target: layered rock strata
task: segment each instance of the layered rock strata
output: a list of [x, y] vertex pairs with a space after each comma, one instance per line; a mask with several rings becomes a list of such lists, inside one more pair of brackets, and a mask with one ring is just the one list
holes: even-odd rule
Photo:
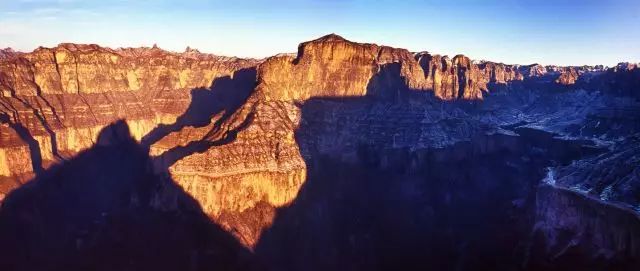
[[380, 72], [385, 72], [384, 67], [389, 64], [398, 64], [396, 74], [390, 75], [391, 79], [400, 79], [407, 89], [422, 92], [430, 92], [437, 97], [444, 100], [465, 99], [482, 99], [482, 91], [488, 91], [487, 84], [491, 82], [506, 83], [511, 81], [522, 80], [522, 76], [514, 66], [488, 62], [476, 65], [467, 57], [460, 55], [450, 58], [446, 56], [435, 55], [424, 52], [415, 54], [406, 50], [371, 44], [364, 44], [348, 41], [334, 34], [300, 44], [297, 56], [285, 55], [269, 58], [261, 65], [259, 90], [265, 93], [267, 100], [303, 100], [311, 97], [330, 96], [351, 96], [355, 97], [380, 94], [371, 91], [378, 86], [372, 85], [371, 79]]
[[[3, 113], [0, 134], [0, 192], [7, 193], [26, 182], [35, 173], [66, 160], [97, 142], [98, 130], [118, 119], [126, 119], [134, 138], [150, 150], [157, 173], [167, 173], [199, 202], [202, 209], [247, 246], [252, 247], [259, 243], [263, 231], [271, 226], [275, 218], [296, 200], [312, 169], [323, 166], [322, 157], [331, 157], [343, 162], [388, 165], [399, 172], [413, 168], [422, 161], [417, 150], [447, 147], [489, 133], [512, 133], [501, 127], [546, 120], [544, 127], [582, 136], [582, 117], [601, 113], [590, 107], [584, 109], [581, 97], [595, 97], [582, 92], [536, 93], [524, 91], [493, 98], [492, 93], [527, 81], [602, 89], [606, 93], [632, 92], [639, 69], [609, 70], [544, 67], [540, 65], [520, 66], [489, 62], [476, 63], [462, 55], [450, 57], [371, 44], [354, 43], [334, 34], [301, 44], [296, 55], [280, 55], [261, 60], [230, 58], [203, 54], [191, 49], [183, 53], [170, 53], [157, 48], [131, 48], [114, 50], [93, 45], [62, 44], [55, 48], [41, 48], [25, 55], [4, 50], [0, 62], [0, 108]], [[383, 153], [382, 158], [369, 161], [365, 153]], [[468, 150], [454, 150], [446, 155], [461, 156]], [[490, 154], [503, 151], [489, 143]], [[612, 83], [620, 76], [628, 83]], [[413, 165], [403, 167], [399, 161]], [[548, 124], [557, 120], [563, 123]]]

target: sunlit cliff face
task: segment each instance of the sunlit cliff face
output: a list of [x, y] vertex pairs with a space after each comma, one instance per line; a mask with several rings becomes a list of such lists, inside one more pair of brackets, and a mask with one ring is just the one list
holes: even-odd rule
[[[638, 202], [628, 195], [638, 192], [633, 162], [621, 167], [610, 165], [628, 185], [621, 189], [615, 176], [596, 183], [580, 163], [597, 163], [621, 152], [635, 160], [639, 152], [624, 147], [638, 134], [640, 113], [637, 101], [640, 69], [622, 68], [520, 66], [489, 62], [477, 63], [464, 56], [448, 57], [376, 45], [350, 42], [335, 34], [300, 44], [297, 55], [281, 55], [261, 60], [227, 58], [192, 52], [174, 53], [152, 48], [114, 50], [93, 45], [64, 44], [0, 60], [0, 111], [0, 191], [3, 197], [35, 177], [46, 176], [50, 169], [73, 160], [77, 153], [100, 145], [104, 127], [122, 118], [139, 148], [149, 154], [149, 175], [167, 177], [197, 201], [198, 209], [251, 251], [260, 264], [280, 270], [389, 269], [430, 265], [444, 269], [568, 268], [591, 265], [626, 268], [636, 263], [638, 239], [633, 233], [639, 224], [632, 210], [624, 209]], [[595, 194], [574, 189], [583, 183], [596, 184]], [[552, 169], [559, 169], [558, 182], [543, 181]], [[605, 189], [616, 206], [601, 203], [600, 195]], [[584, 180], [567, 179], [565, 176], [584, 176]]]

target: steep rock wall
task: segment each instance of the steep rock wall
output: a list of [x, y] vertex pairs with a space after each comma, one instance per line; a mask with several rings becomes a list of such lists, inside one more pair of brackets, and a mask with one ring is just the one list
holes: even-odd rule
[[[296, 166], [291, 144], [276, 145], [274, 138], [292, 133], [292, 129], [276, 126], [289, 125], [290, 119], [261, 118], [245, 133], [241, 133], [232, 145], [191, 151], [180, 147], [217, 138], [215, 134], [203, 141], [204, 135], [210, 133], [215, 123], [224, 117], [228, 121], [224, 127], [237, 126], [236, 118], [246, 117], [246, 110], [237, 110], [241, 116], [228, 117], [252, 91], [255, 84], [255, 67], [260, 61], [205, 55], [192, 50], [182, 53], [170, 53], [157, 48], [131, 48], [114, 50], [93, 45], [62, 44], [54, 48], [40, 48], [29, 54], [4, 54], [0, 66], [0, 106], [2, 121], [0, 128], [0, 197], [31, 179], [38, 168], [48, 168], [51, 164], [63, 163], [77, 153], [94, 145], [100, 130], [106, 125], [118, 119], [125, 119], [134, 138], [150, 145], [151, 153], [172, 161], [168, 164], [160, 163], [160, 170], [167, 168], [176, 181], [198, 199], [210, 216], [218, 217], [224, 212], [242, 211], [264, 200], [271, 205], [279, 206], [295, 196], [295, 182], [300, 182], [305, 177], [293, 178], [280, 168], [280, 164], [295, 164], [283, 166], [304, 176], [303, 167]], [[294, 186], [288, 194], [276, 189], [288, 186]], [[266, 109], [264, 114], [274, 114], [281, 111]], [[271, 153], [278, 153], [280, 158], [274, 158]], [[150, 134], [157, 135], [149, 140]]]
[[297, 56], [283, 55], [270, 58], [260, 65], [259, 74], [260, 81], [259, 90], [263, 92], [268, 100], [302, 100], [314, 97], [328, 96], [333, 97], [357, 97], [366, 96], [371, 90], [370, 84], [373, 77], [382, 70], [382, 66], [394, 63], [400, 64], [400, 77], [408, 89], [419, 92], [432, 92], [437, 97], [444, 100], [463, 99], [482, 99], [482, 91], [488, 91], [487, 84], [491, 82], [505, 83], [523, 78], [513, 66], [495, 63], [474, 64], [468, 57], [459, 54], [453, 58], [425, 53], [414, 54], [406, 50], [371, 44], [362, 44], [349, 41], [339, 36], [332, 34], [300, 45]]
[[607, 204], [570, 190], [546, 184], [538, 189], [536, 202], [536, 223], [533, 230], [532, 253], [529, 260], [532, 269], [539, 270], [563, 270], [569, 268], [585, 269], [634, 270], [639, 264], [640, 251], [638, 247], [640, 240], [638, 233], [640, 226], [640, 220], [636, 214], [618, 206]]
[[92, 45], [62, 44], [54, 48], [39, 48], [31, 53], [8, 58], [0, 64], [1, 91], [7, 96], [12, 93], [16, 95], [33, 96], [43, 94], [80, 94], [145, 90], [156, 91], [203, 87], [209, 87], [215, 78], [233, 73], [233, 71], [255, 65], [257, 60], [232, 58], [203, 54], [167, 52], [158, 48], [124, 49], [115, 50]]
[[[63, 44], [55, 48], [41, 48], [29, 54], [6, 53], [0, 64], [0, 108], [3, 114], [0, 136], [0, 192], [6, 193], [33, 177], [35, 149], [41, 154], [43, 168], [58, 163], [95, 144], [98, 131], [112, 121], [123, 118], [127, 120], [134, 138], [149, 147], [158, 171], [169, 175], [199, 202], [205, 212], [231, 232], [246, 245], [253, 246], [259, 239], [262, 231], [270, 226], [278, 208], [290, 205], [307, 179], [310, 154], [316, 151], [329, 154], [339, 153], [346, 161], [356, 161], [361, 145], [390, 149], [415, 149], [445, 146], [470, 139], [472, 135], [490, 130], [479, 119], [471, 118], [454, 103], [442, 101], [483, 99], [494, 85], [508, 85], [528, 79], [534, 80], [547, 72], [536, 66], [527, 76], [519, 66], [488, 62], [475, 63], [461, 54], [452, 58], [428, 53], [415, 53], [391, 47], [350, 42], [334, 34], [300, 44], [297, 55], [280, 55], [261, 61], [211, 56], [191, 50], [178, 54], [151, 48], [113, 50], [92, 45]], [[437, 97], [410, 104], [395, 100], [406, 94]], [[322, 109], [315, 116], [302, 120], [302, 107], [314, 109], [319, 103]], [[320, 139], [315, 132], [332, 135]], [[314, 126], [304, 122], [317, 122], [324, 125]], [[319, 127], [317, 132], [308, 127]]]

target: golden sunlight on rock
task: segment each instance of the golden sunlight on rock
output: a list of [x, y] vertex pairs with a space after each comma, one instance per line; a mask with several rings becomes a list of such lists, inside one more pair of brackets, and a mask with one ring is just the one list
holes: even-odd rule
[[[528, 223], [544, 217], [539, 226], [555, 230], [556, 205], [582, 206], [588, 211], [571, 211], [585, 223], [583, 231], [588, 232], [592, 222], [604, 233], [616, 227], [616, 218], [630, 225], [612, 242], [609, 235], [586, 236], [588, 242], [601, 242], [613, 256], [639, 240], [630, 230], [639, 225], [621, 212], [594, 222], [588, 213], [600, 207], [558, 192], [536, 192], [543, 169], [562, 164], [566, 183], [579, 163], [571, 163], [602, 151], [601, 146], [581, 144], [586, 133], [603, 140], [631, 135], [635, 118], [619, 118], [631, 109], [605, 110], [605, 103], [627, 102], [624, 98], [605, 100], [594, 89], [626, 96], [638, 78], [638, 68], [528, 66], [472, 60], [464, 55], [448, 56], [351, 41], [334, 34], [299, 44], [297, 54], [282, 54], [260, 60], [215, 56], [188, 48], [184, 53], [167, 52], [156, 47], [110, 49], [96, 45], [62, 44], [0, 59], [0, 201], [34, 177], [49, 180], [48, 170], [63, 170], [67, 164], [83, 170], [79, 156], [100, 160], [102, 151], [122, 160], [113, 163], [121, 168], [140, 161], [131, 177], [108, 171], [116, 179], [140, 178], [141, 184], [117, 183], [134, 194], [123, 194], [136, 206], [144, 199], [161, 211], [203, 212], [207, 223], [214, 220], [243, 246], [277, 268], [293, 254], [301, 257], [298, 261], [329, 271], [346, 262], [376, 259], [383, 250], [396, 262], [419, 263], [426, 239], [457, 253], [494, 245], [476, 242], [482, 234], [497, 239], [494, 249], [520, 257], [525, 246], [518, 238], [557, 238], [552, 234], [533, 237]], [[469, 221], [460, 222], [458, 216], [490, 220], [488, 227], [468, 229]], [[449, 268], [451, 263], [434, 250], [429, 255]], [[543, 211], [534, 207], [535, 197], [548, 200]], [[440, 223], [445, 223], [450, 231], [431, 235]], [[543, 100], [549, 106], [539, 109], [531, 105]], [[618, 174], [634, 179], [625, 166]], [[459, 234], [473, 240], [460, 246]], [[427, 232], [415, 238], [404, 233], [423, 231]], [[396, 252], [398, 244], [408, 245], [404, 252]], [[194, 252], [184, 257], [192, 259], [202, 256]], [[383, 231], [398, 238], [374, 235]], [[529, 215], [523, 218], [510, 215], [519, 212]], [[156, 184], [147, 174], [161, 177]], [[597, 170], [591, 176], [609, 176]], [[419, 181], [429, 177], [430, 187]], [[504, 234], [494, 229], [510, 228]], [[140, 186], [154, 192], [140, 192]], [[477, 211], [458, 212], [456, 208]], [[534, 92], [543, 89], [557, 92]]]

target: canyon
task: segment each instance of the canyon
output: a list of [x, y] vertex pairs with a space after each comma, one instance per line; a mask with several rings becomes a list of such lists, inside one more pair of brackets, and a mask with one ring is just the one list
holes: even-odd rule
[[155, 47], [110, 49], [96, 45], [64, 44], [27, 53], [0, 49], [0, 234], [2, 270], [94, 269], [93, 262], [111, 262], [97, 269], [201, 270], [210, 268], [254, 270], [542, 270], [587, 269], [636, 270], [640, 265], [640, 71], [636, 64], [622, 63], [614, 67], [594, 66], [569, 67], [507, 64], [473, 60], [461, 54], [451, 57], [353, 41], [331, 34], [300, 44], [296, 54], [280, 54], [262, 60], [209, 55], [190, 48], [179, 54]]

